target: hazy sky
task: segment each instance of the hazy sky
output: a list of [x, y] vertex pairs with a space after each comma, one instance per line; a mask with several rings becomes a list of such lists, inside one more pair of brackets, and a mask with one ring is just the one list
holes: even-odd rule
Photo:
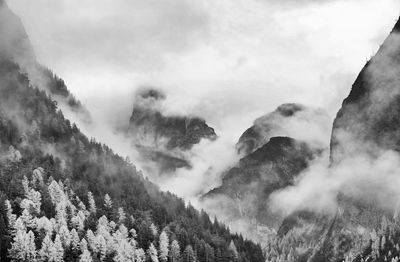
[[8, 0], [9, 5], [21, 18], [26, 27], [39, 61], [52, 69], [65, 80], [68, 86], [77, 97], [85, 103], [95, 117], [105, 122], [128, 121], [132, 106], [134, 89], [142, 85], [151, 85], [165, 90], [168, 95], [169, 111], [197, 114], [205, 118], [219, 133], [234, 140], [259, 116], [272, 110], [283, 102], [298, 102], [325, 108], [333, 115], [348, 92], [356, 76], [366, 61], [375, 51], [394, 25], [400, 12], [400, 1], [390, 0], [334, 0], [330, 1], [290, 0], [132, 0]]

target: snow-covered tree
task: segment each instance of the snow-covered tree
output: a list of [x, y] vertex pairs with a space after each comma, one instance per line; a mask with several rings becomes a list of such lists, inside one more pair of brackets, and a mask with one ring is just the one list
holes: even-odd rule
[[90, 253], [87, 249], [85, 249], [80, 256], [79, 261], [80, 262], [91, 262], [93, 261], [92, 257]]
[[51, 240], [49, 235], [46, 235], [42, 242], [41, 247], [41, 248], [38, 253], [39, 255], [39, 261], [49, 261], [51, 256], [51, 253], [53, 248], [53, 244], [52, 240]]
[[57, 262], [61, 262], [63, 261], [64, 251], [60, 237], [61, 236], [57, 234], [55, 238], [54, 243], [51, 254], [51, 261]]
[[153, 224], [155, 223], [151, 223], [150, 226], [150, 230], [153, 236], [156, 237], [157, 237], [158, 231], [157, 227]]
[[151, 243], [148, 249], [147, 253], [149, 258], [151, 262], [159, 262], [158, 257], [158, 255], [157, 250], [153, 244], [154, 243]]
[[[10, 258], [14, 261], [34, 261], [36, 258], [36, 254], [35, 237], [32, 231], [29, 231], [27, 234], [25, 230], [17, 230], [10, 249], [9, 250], [9, 254]], [[18, 219], [17, 222], [15, 223], [18, 223]]]
[[62, 225], [59, 231], [59, 234], [62, 244], [64, 248], [68, 248], [70, 246], [71, 240], [71, 235], [70, 231], [69, 231], [67, 226], [63, 225], [63, 227]]
[[88, 229], [86, 235], [86, 237], [89, 249], [94, 253], [97, 253], [97, 249], [96, 238], [92, 230]]
[[107, 194], [105, 194], [104, 201], [104, 207], [107, 209], [112, 209], [112, 205], [113, 203], [109, 195]]
[[165, 262], [168, 260], [169, 244], [169, 240], [167, 235], [165, 231], [162, 231], [159, 238], [159, 255], [160, 261]]
[[103, 261], [105, 258], [107, 254], [107, 244], [105, 238], [101, 235], [97, 235], [96, 238], [96, 242], [95, 240], [96, 245], [96, 249], [99, 255], [100, 260]]
[[74, 227], [70, 232], [70, 239], [71, 239], [70, 243], [71, 243], [70, 245], [73, 251], [75, 251], [79, 250], [79, 245], [80, 241], [78, 233], [75, 229]]
[[180, 248], [179, 244], [177, 240], [173, 240], [171, 244], [171, 250], [169, 255], [171, 262], [176, 262], [180, 261]]
[[123, 224], [124, 223], [126, 219], [126, 215], [123, 208], [121, 207], [119, 208], [118, 209], [118, 222], [119, 224]]
[[140, 248], [136, 250], [135, 253], [135, 262], [145, 262], [146, 260], [146, 256], [145, 251], [141, 248]]
[[89, 209], [90, 213], [95, 214], [97, 211], [96, 205], [94, 200], [93, 195], [91, 192], [88, 192], [88, 197]]

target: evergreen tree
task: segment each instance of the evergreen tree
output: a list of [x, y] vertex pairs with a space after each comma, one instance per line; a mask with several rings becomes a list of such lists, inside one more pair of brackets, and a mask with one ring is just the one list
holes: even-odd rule
[[16, 219], [16, 215], [14, 214], [9, 200], [7, 200], [5, 201], [6, 211], [7, 220], [9, 231], [11, 236], [15, 236], [16, 232], [14, 229], [15, 227]]
[[90, 253], [86, 248], [85, 251], [84, 249], [79, 259], [79, 262], [91, 262], [93, 261], [92, 257]]
[[63, 261], [64, 251], [60, 237], [60, 236], [61, 235], [57, 234], [54, 241], [54, 245], [53, 246], [51, 256], [53, 258], [49, 260], [56, 262], [61, 262]]
[[90, 213], [95, 214], [97, 211], [96, 205], [94, 200], [92, 192], [88, 192], [88, 197], [89, 209]]
[[46, 235], [42, 242], [41, 248], [38, 253], [39, 255], [39, 260], [42, 261], [49, 261], [53, 247], [53, 243], [51, 240], [49, 235]]
[[79, 249], [79, 245], [80, 241], [79, 236], [76, 230], [73, 228], [70, 232], [70, 237], [71, 241], [69, 242], [72, 244], [70, 244], [72, 251], [77, 252]]
[[182, 259], [183, 257], [183, 262], [196, 262], [197, 260], [196, 261], [196, 256], [194, 251], [191, 245], [187, 245], [183, 253]]
[[119, 224], [123, 224], [125, 222], [126, 218], [126, 213], [125, 213], [123, 208], [121, 207], [119, 208], [118, 209], [118, 222]]
[[168, 260], [169, 244], [169, 240], [167, 235], [165, 231], [162, 231], [161, 235], [160, 233], [159, 244], [159, 255], [160, 261], [165, 262]]
[[135, 261], [138, 262], [145, 262], [146, 260], [146, 256], [145, 251], [141, 248], [140, 248], [136, 250], [135, 253]]
[[179, 262], [180, 260], [180, 248], [179, 244], [177, 240], [173, 240], [171, 244], [171, 250], [169, 254], [170, 260], [172, 262]]
[[152, 242], [149, 247], [147, 252], [148, 254], [148, 256], [151, 262], [159, 262], [158, 257], [157, 250], [153, 244]]

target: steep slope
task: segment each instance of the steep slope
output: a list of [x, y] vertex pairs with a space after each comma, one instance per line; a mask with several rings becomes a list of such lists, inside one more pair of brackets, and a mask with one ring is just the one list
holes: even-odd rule
[[167, 97], [161, 91], [153, 88], [146, 88], [138, 91], [135, 98], [134, 106], [128, 129], [128, 135], [132, 140], [134, 145], [138, 150], [144, 160], [151, 160], [157, 165], [159, 173], [169, 172], [182, 167], [190, 168], [191, 165], [187, 155], [193, 146], [200, 143], [201, 139], [215, 140], [217, 137], [213, 128], [209, 127], [204, 120], [197, 117], [175, 116], [165, 116], [162, 112], [162, 104]]
[[400, 71], [400, 22], [397, 22], [391, 33], [382, 45], [376, 54], [365, 66], [360, 73], [352, 87], [350, 94], [343, 102], [342, 106], [337, 115], [333, 125], [331, 144], [331, 158], [334, 164], [345, 158], [364, 152], [370, 154], [379, 154], [381, 150], [391, 150], [400, 151], [400, 133], [398, 132], [400, 125], [400, 120], [399, 116], [400, 108], [400, 83], [399, 79]]
[[286, 137], [273, 137], [263, 146], [247, 156], [241, 159], [237, 165], [227, 171], [224, 175], [221, 186], [212, 190], [203, 197], [206, 199], [213, 199], [222, 196], [227, 199], [221, 206], [229, 204], [225, 211], [232, 213], [232, 217], [237, 218], [246, 218], [250, 220], [256, 220], [258, 224], [265, 225], [271, 228], [277, 228], [282, 221], [282, 217], [271, 212], [268, 206], [268, 196], [275, 191], [286, 187], [293, 184], [295, 177], [308, 166], [308, 162], [312, 160], [318, 153], [318, 150], [312, 148], [307, 143]]
[[[260, 227], [264, 231], [278, 230], [283, 220], [283, 216], [273, 213], [269, 206], [268, 201], [270, 195], [293, 184], [296, 177], [308, 167], [308, 163], [320, 155], [328, 143], [328, 138], [322, 135], [329, 122], [328, 114], [324, 111], [299, 104], [289, 103], [280, 105], [277, 109], [255, 120], [253, 125], [242, 134], [236, 146], [238, 154], [242, 156], [237, 164], [224, 172], [221, 186], [212, 190], [203, 197], [204, 203], [213, 210], [221, 210], [230, 220], [243, 220], [252, 225], [249, 230], [255, 230], [254, 236], [259, 234]], [[261, 238], [266, 237], [261, 234]], [[289, 136], [295, 136], [295, 139]]]
[[[385, 202], [383, 206], [379, 200], [388, 188], [384, 187], [376, 191], [374, 181], [367, 180], [369, 192], [358, 192], [357, 185], [347, 185], [354, 189], [349, 192], [340, 190], [337, 196], [338, 208], [336, 214], [302, 211], [291, 215], [283, 222], [275, 246], [270, 246], [267, 252], [271, 259], [278, 257], [290, 258], [295, 261], [309, 261], [313, 262], [328, 261], [398, 261], [400, 255], [398, 247], [400, 242], [400, 221], [397, 210], [397, 203]], [[399, 80], [400, 66], [399, 58], [400, 54], [400, 19], [373, 58], [367, 63], [358, 76], [348, 96], [344, 101], [334, 121], [331, 142], [330, 169], [335, 175], [335, 168], [339, 168], [343, 165], [350, 170], [357, 167], [352, 165], [354, 159], [367, 156], [366, 161], [372, 162], [388, 151], [400, 152], [400, 138], [399, 134], [400, 90]], [[294, 250], [298, 252], [282, 252], [284, 246], [286, 250]]]
[[[265, 261], [260, 246], [230, 233], [228, 228], [216, 220], [213, 223], [205, 212], [199, 212], [174, 195], [162, 192], [142, 175], [133, 165], [116, 154], [107, 146], [88, 139], [78, 128], [63, 116], [55, 101], [50, 98], [43, 87], [38, 88], [32, 85], [28, 74], [8, 54], [0, 59], [0, 234], [0, 260], [33, 261], [34, 257], [46, 260], [46, 244], [56, 248], [50, 255], [66, 261], [76, 261], [77, 257], [104, 259], [102, 251], [106, 245], [105, 257], [107, 261], [113, 260], [115, 246], [126, 249], [119, 259], [126, 261], [123, 257], [128, 256], [128, 246], [149, 251], [140, 255], [144, 262], [160, 250], [159, 231], [164, 231], [170, 240], [176, 240], [180, 245], [174, 249], [175, 254], [181, 254], [192, 259], [195, 255], [198, 261]], [[73, 230], [79, 234], [70, 236], [81, 241], [78, 250], [65, 241]], [[132, 242], [108, 245], [110, 239], [126, 239], [128, 228]], [[122, 216], [119, 208], [123, 208], [126, 215], [125, 230], [117, 218]], [[102, 203], [104, 198], [104, 204], [94, 209], [95, 203]]]
[[63, 80], [59, 78], [48, 69], [38, 63], [31, 44], [21, 20], [10, 10], [5, 1], [0, 1], [0, 57], [14, 61], [18, 63], [22, 70], [28, 74], [32, 85], [42, 88], [58, 102], [58, 104], [66, 110], [70, 110], [79, 116], [82, 120], [87, 122], [91, 120], [90, 115], [86, 108], [73, 96], [67, 88]]

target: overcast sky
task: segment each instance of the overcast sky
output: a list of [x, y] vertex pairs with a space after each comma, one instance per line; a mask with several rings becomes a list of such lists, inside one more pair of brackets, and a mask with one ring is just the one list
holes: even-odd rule
[[142, 85], [151, 85], [165, 90], [168, 96], [168, 108], [171, 113], [184, 112], [203, 116], [219, 133], [234, 140], [259, 116], [272, 110], [283, 102], [297, 102], [325, 108], [334, 116], [343, 98], [347, 95], [358, 72], [390, 31], [400, 14], [400, 1], [390, 0], [300, 0], [85, 0], [8, 0], [9, 5], [23, 20], [39, 61], [52, 69], [65, 80], [69, 88], [91, 110], [95, 117], [105, 122], [128, 121], [131, 112], [134, 90]]

